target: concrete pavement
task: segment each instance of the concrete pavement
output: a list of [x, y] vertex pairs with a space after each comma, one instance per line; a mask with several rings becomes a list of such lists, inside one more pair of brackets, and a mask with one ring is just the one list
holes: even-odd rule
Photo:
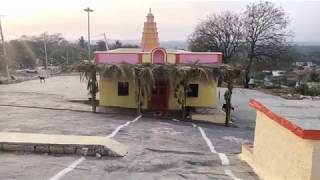
[[[128, 155], [122, 158], [103, 157], [99, 159], [87, 157], [59, 179], [194, 179], [236, 179], [258, 179], [249, 166], [237, 158], [242, 142], [251, 141], [253, 134], [253, 128], [255, 114], [247, 113], [248, 120], [243, 116], [238, 118], [237, 113], [233, 113], [237, 127], [227, 127], [201, 123], [196, 124], [201, 127], [217, 152], [225, 154], [229, 161], [229, 165], [222, 165], [218, 154], [212, 153], [206, 142], [197, 128], [193, 127], [192, 123], [154, 117], [142, 117], [139, 121], [132, 123], [118, 131], [117, 135], [113, 139], [128, 146], [129, 150]], [[1, 103], [10, 104], [14, 106], [0, 106], [0, 132], [21, 132], [55, 134], [67, 134], [97, 136], [106, 136], [111, 134], [120, 126], [135, 119], [133, 115], [122, 113], [94, 114], [89, 112], [64, 110], [71, 107], [75, 109], [90, 108], [90, 106], [69, 101], [75, 99], [84, 101], [87, 97], [85, 83], [65, 86], [65, 78], [71, 83], [80, 83], [78, 76], [61, 76], [50, 79], [53, 81], [46, 81], [46, 85], [41, 84], [37, 81], [28, 81], [21, 85], [17, 84], [11, 85], [0, 85], [0, 95]], [[0, 161], [3, 165], [0, 169], [0, 179], [50, 179], [79, 160], [79, 156], [67, 155], [61, 156], [57, 155], [53, 156], [15, 153], [11, 154], [0, 152]], [[250, 111], [245, 101], [241, 99], [235, 105]], [[44, 90], [39, 90], [39, 86], [45, 86]], [[235, 98], [241, 92], [235, 92]], [[31, 107], [24, 107], [18, 105], [27, 105]], [[234, 176], [230, 177], [230, 171]]]
[[[269, 98], [277, 100], [279, 100], [283, 98], [261, 92], [256, 90], [239, 88], [235, 88], [233, 89], [232, 100], [232, 104], [234, 108], [232, 112], [232, 118], [235, 125], [239, 127], [249, 129], [253, 131], [255, 126], [255, 122], [256, 114], [255, 110], [248, 105], [251, 98]], [[224, 101], [223, 96], [226, 89], [227, 88], [218, 88], [217, 95], [219, 99], [218, 103], [221, 108]]]

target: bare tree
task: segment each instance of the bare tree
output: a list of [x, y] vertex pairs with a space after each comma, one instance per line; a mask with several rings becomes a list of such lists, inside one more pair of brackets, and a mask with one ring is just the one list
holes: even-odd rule
[[253, 62], [256, 61], [267, 58], [272, 58], [279, 57], [283, 51], [287, 51], [287, 39], [290, 34], [286, 29], [289, 23], [289, 20], [284, 11], [281, 7], [276, 7], [273, 3], [269, 2], [260, 2], [258, 3], [252, 3], [248, 5], [244, 13], [243, 17], [245, 36], [245, 44], [247, 52], [247, 56], [248, 60], [245, 66], [245, 87], [248, 87], [248, 83], [250, 79], [250, 73]]
[[214, 14], [210, 16], [196, 27], [196, 29], [189, 39], [189, 48], [193, 51], [218, 51], [223, 53], [223, 59], [224, 63], [228, 63], [229, 61], [234, 55], [238, 50], [241, 41], [242, 35], [242, 24], [240, 16], [236, 14], [229, 12], [224, 12], [220, 14]]

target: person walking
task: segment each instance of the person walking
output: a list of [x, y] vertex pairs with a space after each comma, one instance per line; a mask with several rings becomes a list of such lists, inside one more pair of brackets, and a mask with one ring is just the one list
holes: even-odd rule
[[255, 82], [253, 77], [251, 77], [248, 84], [249, 86], [249, 88], [255, 88]]

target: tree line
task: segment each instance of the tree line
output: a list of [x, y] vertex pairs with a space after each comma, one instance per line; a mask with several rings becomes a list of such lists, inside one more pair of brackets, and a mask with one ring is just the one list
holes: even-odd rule
[[228, 11], [217, 14], [213, 14], [209, 16], [203, 21], [197, 25], [195, 30], [191, 35], [189, 39], [189, 48], [193, 51], [218, 51], [223, 53], [223, 57], [224, 63], [230, 63], [239, 66], [243, 69], [244, 84], [246, 88], [250, 79], [252, 71], [258, 69], [286, 66], [292, 62], [293, 54], [288, 42], [292, 36], [292, 33], [287, 28], [290, 21], [286, 13], [282, 7], [278, 7], [272, 2], [262, 2], [251, 3], [247, 5], [245, 11], [241, 13], [233, 13]]
[[[67, 67], [70, 65], [75, 64], [88, 59], [88, 52], [87, 48], [88, 42], [82, 37], [75, 41], [69, 41], [64, 38], [61, 33], [49, 34], [44, 33], [39, 35], [33, 36], [28, 36], [24, 35], [17, 39], [11, 40], [5, 43], [6, 55], [10, 69], [31, 69], [40, 66], [46, 66], [45, 47], [46, 46], [48, 66], [49, 65]], [[106, 50], [106, 45], [105, 41], [99, 40], [95, 44], [91, 44], [91, 48], [92, 52], [97, 51], [101, 51]], [[136, 48], [139, 46], [128, 44], [124, 44], [117, 40], [113, 43], [109, 44], [109, 49], [123, 48], [130, 47]], [[5, 67], [5, 62], [2, 55], [3, 53], [1, 48], [0, 53], [0, 70], [4, 71]]]

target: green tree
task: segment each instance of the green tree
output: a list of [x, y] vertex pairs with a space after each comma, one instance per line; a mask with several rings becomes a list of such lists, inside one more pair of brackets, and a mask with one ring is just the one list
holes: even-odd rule
[[87, 42], [85, 41], [83, 36], [81, 36], [79, 40], [79, 46], [82, 48], [87, 48]]
[[239, 49], [239, 46], [242, 39], [242, 22], [240, 18], [240, 15], [229, 12], [224, 12], [220, 14], [214, 14], [210, 16], [205, 20], [198, 25], [193, 33], [189, 39], [189, 48], [193, 51], [205, 51], [203, 52], [211, 51], [215, 51], [222, 52], [223, 58], [224, 63], [228, 63], [232, 57], [236, 54]]
[[106, 49], [106, 45], [105, 41], [101, 41], [101, 40], [97, 42], [94, 49], [97, 51], [105, 51]]
[[112, 44], [111, 44], [109, 48], [112, 50], [113, 49], [122, 48], [122, 44], [121, 41], [117, 40]]
[[[34, 68], [35, 66], [42, 65], [44, 66], [46, 62], [45, 60], [44, 41], [44, 34], [41, 34], [37, 36], [22, 36], [18, 39], [12, 40], [7, 43], [7, 47], [8, 57], [11, 61], [11, 67], [16, 68]], [[62, 66], [67, 66], [68, 62], [70, 64], [81, 61], [80, 52], [81, 50], [79, 45], [75, 43], [70, 43], [61, 36], [63, 35], [59, 34], [45, 34], [46, 38], [47, 53], [49, 62], [47, 63], [52, 63], [53, 65]]]
[[286, 52], [287, 42], [287, 38], [290, 34], [286, 29], [289, 23], [288, 17], [286, 15], [285, 11], [280, 7], [276, 7], [274, 3], [268, 2], [260, 2], [256, 3], [250, 3], [247, 7], [244, 13], [243, 17], [245, 40], [245, 44], [247, 55], [247, 60], [245, 66], [245, 81], [244, 83], [245, 87], [248, 87], [248, 83], [250, 79], [250, 74], [253, 63], [266, 58], [270, 58], [270, 59], [281, 56], [284, 50]]
[[309, 77], [309, 81], [312, 82], [320, 82], [320, 74], [317, 72], [313, 70], [310, 74]]
[[117, 39], [114, 43], [110, 44], [109, 48], [111, 49], [109, 50], [120, 48], [139, 48], [139, 47], [138, 45], [128, 44], [124, 44], [120, 41], [118, 40]]

